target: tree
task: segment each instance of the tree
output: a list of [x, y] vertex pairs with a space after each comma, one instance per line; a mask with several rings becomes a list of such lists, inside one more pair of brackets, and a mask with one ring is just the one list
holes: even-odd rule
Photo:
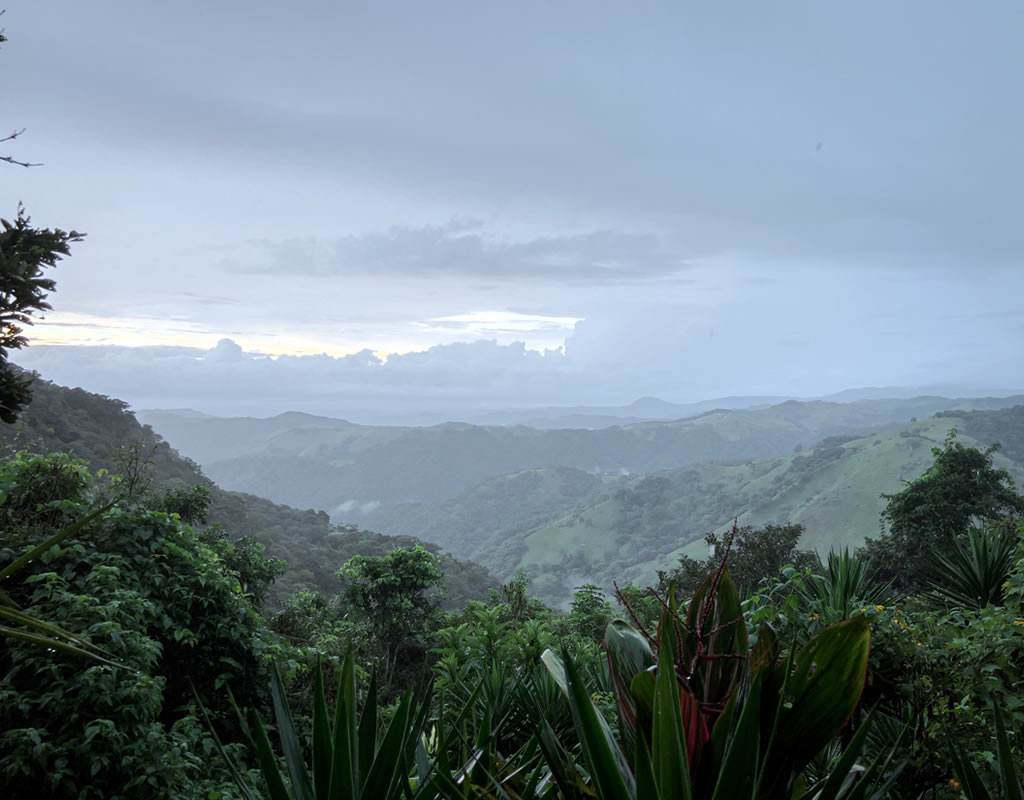
[[982, 450], [966, 446], [957, 440], [955, 428], [949, 432], [943, 447], [933, 447], [934, 462], [922, 476], [913, 481], [906, 481], [904, 489], [894, 494], [881, 496], [888, 502], [880, 517], [884, 535], [875, 540], [869, 539], [863, 551], [871, 567], [877, 570], [883, 579], [893, 579], [895, 588], [906, 593], [916, 593], [926, 588], [932, 556], [952, 558], [957, 545], [976, 524], [1024, 513], [1024, 497], [1017, 493], [1014, 481], [1007, 471], [994, 465], [994, 454], [1000, 449], [997, 444]]
[[55, 280], [43, 276], [44, 270], [55, 265], [63, 257], [69, 255], [69, 243], [83, 240], [83, 234], [73, 231], [32, 228], [30, 219], [19, 204], [17, 217], [13, 223], [0, 218], [0, 334], [0, 420], [11, 424], [15, 421], [19, 412], [30, 399], [30, 378], [21, 374], [8, 363], [8, 351], [21, 348], [28, 343], [23, 333], [23, 326], [33, 324], [33, 315], [51, 308], [46, 298], [55, 288]]
[[[812, 553], [796, 549], [804, 530], [803, 524], [769, 524], [759, 529], [748, 526], [736, 528], [728, 560], [729, 573], [741, 591], [755, 588], [763, 579], [777, 576], [781, 568], [788, 565], [820, 567], [820, 560]], [[680, 556], [680, 566], [668, 573], [659, 571], [659, 588], [664, 593], [670, 580], [675, 580], [677, 592], [683, 597], [689, 596], [719, 564], [729, 540], [729, 536], [720, 536], [712, 532], [705, 537], [711, 554], [702, 562], [686, 555]]]
[[388, 684], [394, 675], [400, 649], [412, 644], [424, 632], [427, 621], [440, 607], [444, 594], [444, 578], [438, 556], [418, 545], [410, 549], [396, 547], [384, 556], [354, 556], [338, 572], [345, 584], [344, 596], [348, 603], [365, 615], [376, 639], [384, 648], [383, 680]]
[[594, 584], [585, 584], [574, 589], [569, 620], [570, 630], [578, 636], [598, 642], [603, 640], [605, 628], [612, 617], [612, 613], [610, 604], [605, 597], [604, 591], [598, 586]]

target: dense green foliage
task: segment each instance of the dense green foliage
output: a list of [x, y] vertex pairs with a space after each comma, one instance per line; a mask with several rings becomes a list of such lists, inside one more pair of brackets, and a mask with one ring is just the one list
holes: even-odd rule
[[1024, 497], [1018, 494], [1012, 476], [1003, 468], [997, 468], [992, 461], [999, 445], [993, 445], [982, 451], [957, 441], [955, 430], [951, 430], [942, 447], [933, 448], [934, 463], [920, 478], [906, 482], [903, 491], [883, 496], [888, 501], [881, 518], [887, 529], [882, 537], [869, 541], [864, 554], [871, 565], [882, 575], [893, 580], [898, 588], [914, 594], [925, 587], [930, 558], [949, 558], [955, 554], [957, 542], [966, 535], [972, 525], [1024, 513]]
[[[15, 424], [0, 426], [0, 444], [12, 452], [23, 449], [38, 453], [68, 452], [84, 460], [93, 471], [104, 470], [128, 476], [159, 493], [189, 493], [196, 485], [209, 490], [209, 503], [204, 524], [222, 532], [232, 542], [246, 537], [265, 546], [266, 554], [287, 564], [286, 572], [265, 593], [271, 606], [279, 606], [290, 594], [303, 589], [333, 594], [341, 590], [335, 573], [350, 558], [359, 554], [379, 555], [397, 546], [424, 546], [436, 553], [440, 547], [411, 536], [392, 538], [350, 526], [332, 526], [326, 513], [286, 507], [252, 495], [223, 491], [207, 478], [193, 461], [182, 457], [148, 427], [140, 425], [125, 403], [78, 388], [68, 389], [37, 378], [33, 379], [33, 399]], [[479, 565], [446, 555], [442, 557], [450, 602], [454, 605], [485, 597], [498, 583]]]
[[[6, 581], [5, 592], [29, 614], [53, 621], [104, 650], [122, 667], [55, 656], [35, 643], [7, 639], [0, 646], [0, 718], [4, 719], [0, 773], [13, 796], [28, 796], [43, 789], [55, 797], [177, 797], [202, 773], [201, 758], [190, 749], [205, 737], [188, 710], [193, 685], [212, 708], [223, 706], [222, 686], [231, 685], [244, 703], [261, 704], [267, 678], [264, 657], [270, 647], [262, 620], [243, 595], [238, 579], [199, 538], [176, 518], [125, 499]], [[89, 515], [100, 500], [82, 463], [61, 455], [37, 457], [21, 456], [0, 463], [0, 490], [4, 511], [0, 564], [11, 561], [48, 531]]]
[[[623, 589], [629, 623], [618, 620], [598, 585], [579, 586], [567, 615], [529, 598], [523, 573], [482, 602], [454, 611], [441, 610], [439, 558], [422, 547], [385, 549], [391, 540], [379, 536], [376, 552], [353, 556], [343, 568], [347, 589], [331, 596], [299, 592], [267, 626], [259, 617], [257, 601], [278, 570], [251, 542], [229, 542], [214, 528], [196, 534], [182, 519], [201, 520], [209, 495], [206, 489], [145, 491], [128, 479], [94, 482], [81, 463], [64, 456], [21, 456], [5, 461], [0, 484], [7, 561], [48, 532], [86, 514], [114, 490], [121, 499], [65, 543], [32, 563], [7, 590], [27, 612], [56, 621], [101, 647], [125, 666], [84, 663], [24, 642], [4, 642], [0, 691], [5, 778], [16, 791], [46, 785], [54, 796], [274, 797], [591, 797], [790, 797], [795, 787], [827, 797], [857, 796], [858, 787], [892, 797], [955, 796], [949, 781], [966, 778], [991, 789], [1021, 771], [1024, 686], [1016, 666], [1024, 660], [1024, 527], [1004, 525], [995, 530], [1015, 548], [997, 600], [981, 608], [958, 604], [955, 592], [889, 598], [894, 590], [849, 553], [830, 555], [827, 565], [778, 564], [798, 556], [799, 526], [737, 529], [731, 538], [712, 537], [719, 555], [726, 552], [749, 589], [743, 604], [730, 576], [716, 567], [687, 604], [676, 604], [674, 583], [661, 600], [637, 586]], [[960, 578], [940, 563], [933, 581], [952, 588]], [[1006, 713], [1002, 737], [993, 727], [990, 698]], [[187, 678], [212, 718], [200, 723]], [[272, 701], [279, 735], [263, 729]], [[270, 782], [244, 775], [256, 763]], [[345, 665], [334, 689], [329, 664]]]

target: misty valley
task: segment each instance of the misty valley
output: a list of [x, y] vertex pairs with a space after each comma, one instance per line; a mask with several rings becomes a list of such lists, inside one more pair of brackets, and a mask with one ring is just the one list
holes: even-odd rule
[[3, 775], [17, 798], [44, 782], [52, 796], [255, 797], [732, 797], [760, 775], [756, 796], [958, 796], [963, 785], [1011, 787], [1022, 771], [1013, 736], [1024, 723], [1020, 665], [1024, 652], [1024, 495], [1024, 397], [940, 397], [762, 402], [675, 419], [623, 420], [596, 413], [589, 428], [453, 423], [419, 427], [372, 426], [294, 412], [268, 418], [223, 418], [186, 410], [132, 413], [120, 400], [33, 378], [31, 402], [0, 433], [7, 454], [0, 466], [3, 525]]
[[1024, 47], [1024, 2], [619, 3], [452, 0], [372, 2], [13, 0], [0, 18], [0, 500], [0, 800], [1024, 800]]

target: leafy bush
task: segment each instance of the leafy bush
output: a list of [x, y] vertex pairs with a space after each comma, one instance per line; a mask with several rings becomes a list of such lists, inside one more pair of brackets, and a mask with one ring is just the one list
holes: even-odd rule
[[[128, 503], [111, 507], [64, 541], [41, 555], [5, 583], [9, 597], [31, 615], [56, 623], [112, 656], [123, 668], [69, 658], [27, 641], [7, 639], [0, 642], [0, 754], [0, 773], [13, 796], [28, 796], [43, 787], [53, 797], [177, 797], [187, 794], [198, 766], [175, 731], [192, 698], [190, 680], [212, 707], [223, 707], [220, 685], [233, 684], [244, 704], [263, 704], [266, 671], [262, 657], [275, 649], [259, 616], [246, 601], [237, 580], [187, 526], [170, 515]], [[0, 563], [13, 561], [26, 545], [43, 538], [53, 524], [89, 518], [95, 499], [90, 493], [91, 478], [78, 462], [59, 454], [42, 457], [18, 457], [0, 462], [0, 488], [13, 501], [5, 506], [9, 544], [0, 549]]]

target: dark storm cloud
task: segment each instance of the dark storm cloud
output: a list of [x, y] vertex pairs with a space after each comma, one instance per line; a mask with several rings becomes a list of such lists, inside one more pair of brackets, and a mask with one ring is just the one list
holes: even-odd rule
[[326, 243], [309, 239], [254, 243], [252, 258], [229, 258], [225, 264], [231, 271], [287, 275], [336, 276], [359, 274], [381, 277], [452, 277], [475, 280], [602, 285], [677, 276], [687, 265], [654, 235], [604, 231], [512, 241], [489, 234], [478, 220], [457, 219], [443, 225], [393, 226], [383, 232], [344, 237]]

